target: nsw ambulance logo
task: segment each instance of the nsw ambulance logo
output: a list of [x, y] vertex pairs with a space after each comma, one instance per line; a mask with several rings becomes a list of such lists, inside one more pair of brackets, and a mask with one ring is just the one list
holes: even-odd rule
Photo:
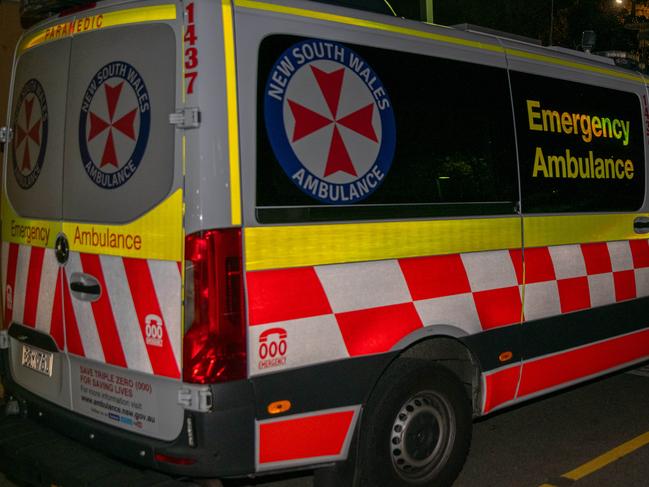
[[339, 43], [311, 39], [294, 44], [281, 55], [271, 70], [265, 89], [265, 124], [274, 153], [287, 175], [306, 194], [327, 204], [349, 204], [365, 199], [381, 185], [392, 163], [396, 139], [394, 116], [388, 93], [369, 64], [351, 49]]
[[97, 185], [106, 189], [114, 189], [126, 183], [136, 172], [145, 152], [150, 130], [150, 99], [144, 80], [135, 68], [126, 62], [116, 61], [103, 66], [93, 77], [83, 97], [79, 125], [79, 143], [82, 162], [89, 177]]
[[31, 79], [23, 86], [17, 101], [13, 122], [15, 135], [13, 141], [13, 169], [15, 178], [19, 186], [25, 189], [30, 188], [37, 180], [42, 169], [46, 150], [48, 130], [48, 111], [45, 93], [41, 84], [35, 79]]

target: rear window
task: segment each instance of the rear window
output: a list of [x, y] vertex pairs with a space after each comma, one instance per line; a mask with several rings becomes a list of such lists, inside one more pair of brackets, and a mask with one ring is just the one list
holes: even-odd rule
[[413, 54], [320, 40], [281, 36], [265, 38], [260, 47], [259, 66], [257, 148], [257, 217], [262, 222], [337, 220], [512, 213], [517, 196], [515, 148], [507, 75], [503, 69]]

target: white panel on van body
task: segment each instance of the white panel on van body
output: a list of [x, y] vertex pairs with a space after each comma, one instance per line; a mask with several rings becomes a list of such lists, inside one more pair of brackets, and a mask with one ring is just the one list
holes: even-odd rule
[[[192, 190], [185, 193], [185, 208], [186, 233], [190, 234], [200, 230], [233, 226], [232, 211], [230, 165], [230, 143], [229, 134], [242, 134], [236, 126], [230, 127], [229, 123], [236, 122], [236, 115], [231, 119], [229, 110], [234, 110], [235, 105], [228, 106], [226, 87], [226, 69], [223, 22], [224, 16], [231, 11], [231, 6], [226, 9], [227, 4], [210, 0], [185, 1], [186, 29], [192, 26], [197, 37], [194, 44], [187, 40], [183, 44], [184, 50], [194, 49], [199, 69], [194, 69], [195, 79], [191, 87], [187, 76], [184, 87], [185, 106], [198, 107], [200, 111], [200, 128], [183, 131], [186, 141], [186, 166], [185, 185]], [[192, 19], [187, 11], [193, 8]]]

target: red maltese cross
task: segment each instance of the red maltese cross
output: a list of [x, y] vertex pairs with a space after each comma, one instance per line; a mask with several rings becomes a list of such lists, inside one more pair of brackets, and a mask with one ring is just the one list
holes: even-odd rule
[[132, 110], [120, 118], [115, 121], [115, 114], [124, 82], [122, 82], [114, 86], [110, 86], [107, 82], [105, 85], [105, 90], [108, 113], [108, 121], [106, 121], [94, 113], [90, 111], [90, 132], [88, 138], [89, 142], [108, 129], [108, 133], [100, 164], [100, 168], [110, 164], [118, 169], [119, 165], [117, 158], [113, 133], [116, 130], [132, 140], [135, 140], [135, 135], [134, 124], [137, 108]]
[[339, 130], [339, 125], [347, 128], [374, 142], [378, 142], [372, 123], [374, 104], [371, 103], [351, 113], [339, 116], [339, 105], [345, 69], [343, 68], [327, 73], [311, 65], [311, 69], [329, 109], [329, 114], [321, 114], [289, 99], [288, 104], [295, 120], [295, 124], [292, 141], [295, 142], [329, 125], [334, 124], [324, 175], [326, 177], [340, 171], [356, 177], [357, 173]]
[[23, 128], [19, 123], [16, 123], [16, 133], [15, 150], [17, 152], [23, 142], [25, 142], [24, 150], [21, 167], [22, 171], [31, 171], [31, 158], [29, 150], [29, 138], [36, 144], [40, 146], [41, 117], [31, 125], [31, 119], [35, 97], [33, 97], [29, 100], [25, 98], [25, 119], [26, 123]]

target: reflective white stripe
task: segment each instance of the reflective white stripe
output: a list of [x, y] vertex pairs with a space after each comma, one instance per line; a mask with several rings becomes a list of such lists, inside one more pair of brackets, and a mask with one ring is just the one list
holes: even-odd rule
[[[2, 283], [1, 281], [2, 296], [1, 300], [3, 305], [3, 311], [6, 307], [6, 284], [8, 263], [9, 251], [9, 243], [3, 241], [1, 251], [1, 275]], [[4, 314], [2, 319], [4, 320]]]
[[472, 293], [461, 294], [417, 301], [414, 302], [415, 307], [421, 319], [425, 326], [429, 326], [439, 324], [455, 326], [465, 331], [469, 334], [477, 333], [483, 330], [482, 329]]
[[629, 242], [626, 241], [607, 242], [613, 272], [633, 269], [633, 261]]
[[334, 313], [344, 312], [403, 303], [412, 301], [405, 279], [399, 265], [396, 260], [321, 266], [316, 266], [315, 269]]
[[582, 277], [586, 275], [586, 270], [585, 263], [582, 251], [580, 245], [564, 245], [562, 246], [556, 246], [548, 248], [554, 267], [556, 279], [563, 279], [577, 277]]
[[636, 289], [638, 297], [642, 297], [649, 296], [649, 268], [638, 268], [640, 269], [635, 269]]
[[592, 307], [601, 306], [614, 303], [616, 302], [616, 296], [614, 282], [612, 273], [606, 273], [604, 274], [590, 275], [588, 278], [591, 306]]
[[40, 282], [38, 298], [36, 320], [36, 328], [48, 334], [51, 329], [51, 321], [59, 266], [55, 256], [55, 251], [52, 249], [45, 249]]
[[181, 276], [176, 262], [168, 261], [149, 260], [148, 264], [154, 286], [154, 289], [158, 299], [164, 322], [171, 344], [174, 355], [178, 364], [182, 364], [181, 353], [181, 335], [182, 331], [181, 320]]
[[26, 297], [26, 288], [28, 275], [29, 263], [31, 252], [31, 246], [20, 245], [18, 252], [15, 283], [13, 295], [13, 309], [12, 320], [20, 324], [23, 320], [25, 299]]
[[550, 281], [528, 284], [525, 288], [524, 315], [526, 321], [529, 321], [549, 316], [553, 316], [561, 314], [561, 308], [557, 281]]
[[132, 369], [152, 374], [152, 369], [134, 306], [124, 267], [122, 258], [109, 256], [101, 255], [100, 260], [107, 289], [106, 290], [115, 320], [121, 344], [125, 355], [127, 366]]
[[460, 254], [465, 268], [472, 292], [517, 286], [518, 282], [509, 251], [495, 251], [491, 252], [480, 252]]
[[[91, 305], [89, 301], [82, 301], [78, 299], [71, 292], [71, 300], [79, 331], [85, 355], [87, 358], [103, 362], [105, 359]], [[71, 252], [67, 263], [65, 267], [68, 283], [71, 284], [71, 275], [75, 272], [82, 272], [82, 267], [79, 254], [76, 252]]]

